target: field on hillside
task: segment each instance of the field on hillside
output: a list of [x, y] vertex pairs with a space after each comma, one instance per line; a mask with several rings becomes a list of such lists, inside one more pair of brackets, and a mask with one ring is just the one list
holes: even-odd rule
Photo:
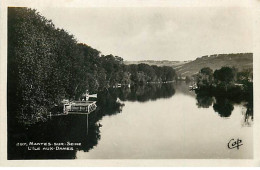
[[171, 61], [167, 60], [157, 61], [153, 60], [133, 61], [125, 61], [123, 62], [127, 65], [132, 64], [137, 64], [144, 63], [149, 65], [166, 66], [170, 66], [174, 68], [176, 70], [177, 74], [183, 77], [193, 75], [199, 72], [200, 69], [204, 67], [209, 67], [214, 70], [219, 69], [224, 66], [235, 67], [239, 70], [248, 69], [252, 69], [253, 67], [253, 54], [251, 53], [239, 53], [237, 54], [218, 54], [206, 56], [199, 57], [192, 61]]

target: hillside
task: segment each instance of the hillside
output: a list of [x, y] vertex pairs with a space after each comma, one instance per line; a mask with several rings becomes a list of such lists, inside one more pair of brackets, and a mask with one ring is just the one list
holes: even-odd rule
[[178, 67], [189, 62], [190, 61], [175, 61], [163, 60], [159, 61], [153, 60], [143, 60], [139, 61], [124, 61], [124, 64], [128, 65], [133, 64], [137, 64], [144, 63], [150, 65], [165, 66], [170, 66], [174, 68]]
[[213, 70], [218, 69], [219, 69], [224, 66], [236, 67], [240, 70], [251, 68], [253, 68], [253, 54], [251, 53], [239, 53], [237, 54], [217, 54], [206, 56], [199, 57], [192, 61], [170, 61], [166, 60], [158, 61], [151, 60], [135, 61], [125, 61], [123, 62], [127, 65], [132, 64], [137, 64], [144, 63], [149, 65], [166, 66], [170, 66], [174, 68], [176, 70], [177, 74], [183, 77], [192, 75], [198, 73], [201, 68], [205, 67], [209, 67], [213, 69]]
[[195, 60], [188, 63], [186, 63], [177, 68], [175, 68], [178, 74], [182, 76], [190, 76], [199, 72], [200, 69], [204, 67], [209, 67], [214, 70], [219, 69], [224, 66], [236, 67], [240, 70], [251, 68], [253, 68], [253, 54], [251, 53], [240, 53], [236, 54], [221, 54], [215, 55], [205, 56], [198, 58]]

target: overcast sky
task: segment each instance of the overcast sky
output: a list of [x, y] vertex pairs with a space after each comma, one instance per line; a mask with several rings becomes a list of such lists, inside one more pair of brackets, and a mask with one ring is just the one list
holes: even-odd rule
[[186, 7], [163, 7], [159, 8], [151, 7], [139, 7], [117, 8], [97, 7], [95, 8], [39, 8], [38, 11], [48, 19], [52, 20], [56, 27], [62, 28], [73, 34], [78, 41], [89, 45], [105, 54], [111, 54], [119, 56], [127, 60], [192, 60], [198, 57], [205, 55], [224, 53], [252, 52], [252, 15], [249, 8], [199, 7], [194, 8]]

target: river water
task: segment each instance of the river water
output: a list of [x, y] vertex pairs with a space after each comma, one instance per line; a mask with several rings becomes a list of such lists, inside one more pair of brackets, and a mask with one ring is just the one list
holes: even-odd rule
[[[220, 100], [207, 96], [199, 97], [195, 93], [188, 90], [188, 85], [183, 82], [176, 84], [150, 85], [146, 86], [115, 89], [99, 94], [98, 107], [99, 109], [88, 116], [82, 115], [74, 115], [55, 117], [46, 123], [39, 124], [28, 128], [22, 132], [26, 137], [17, 137], [9, 140], [9, 159], [30, 159], [34, 158], [43, 159], [109, 159], [206, 159], [222, 159], [226, 158], [237, 159], [253, 158], [253, 115], [247, 115], [247, 108], [244, 102], [234, 102], [224, 99]], [[45, 141], [60, 142], [78, 142], [83, 144], [74, 151], [37, 152], [12, 149], [11, 145], [18, 141], [36, 141], [41, 142]], [[238, 148], [228, 149], [228, 143], [238, 140], [241, 140], [242, 145]]]

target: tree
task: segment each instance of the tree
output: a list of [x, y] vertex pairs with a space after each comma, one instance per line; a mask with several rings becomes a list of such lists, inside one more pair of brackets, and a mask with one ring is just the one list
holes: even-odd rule
[[208, 67], [205, 67], [201, 69], [200, 72], [200, 73], [205, 75], [212, 76], [213, 74], [213, 70], [212, 69]]
[[36, 115], [41, 115], [48, 114], [54, 105], [60, 104], [63, 99], [78, 100], [87, 90], [90, 92], [97, 92], [101, 90], [112, 86], [118, 83], [122, 83], [126, 84], [131, 83], [138, 84], [156, 80], [163, 81], [172, 80], [176, 74], [172, 67], [157, 67], [144, 64], [125, 66], [122, 58], [118, 56], [108, 55], [103, 55], [97, 50], [85, 44], [78, 43], [74, 36], [70, 34], [66, 31], [55, 27], [51, 20], [48, 20], [42, 16], [35, 10], [27, 8], [8, 8], [8, 101], [8, 113], [17, 113], [23, 117], [25, 113], [30, 117]]
[[253, 70], [251, 69], [246, 69], [237, 73], [237, 81], [240, 83], [246, 83], [247, 81], [251, 81], [253, 78]]
[[235, 75], [234, 69], [233, 69], [229, 67], [222, 67], [221, 69], [217, 70], [215, 70], [214, 74], [214, 78], [217, 82], [225, 84], [224, 85], [226, 90], [227, 90], [228, 85], [233, 81], [234, 81]]
[[203, 86], [208, 86], [212, 85], [213, 81], [213, 71], [212, 69], [208, 67], [205, 67], [201, 69], [197, 77], [197, 84], [200, 89]]

